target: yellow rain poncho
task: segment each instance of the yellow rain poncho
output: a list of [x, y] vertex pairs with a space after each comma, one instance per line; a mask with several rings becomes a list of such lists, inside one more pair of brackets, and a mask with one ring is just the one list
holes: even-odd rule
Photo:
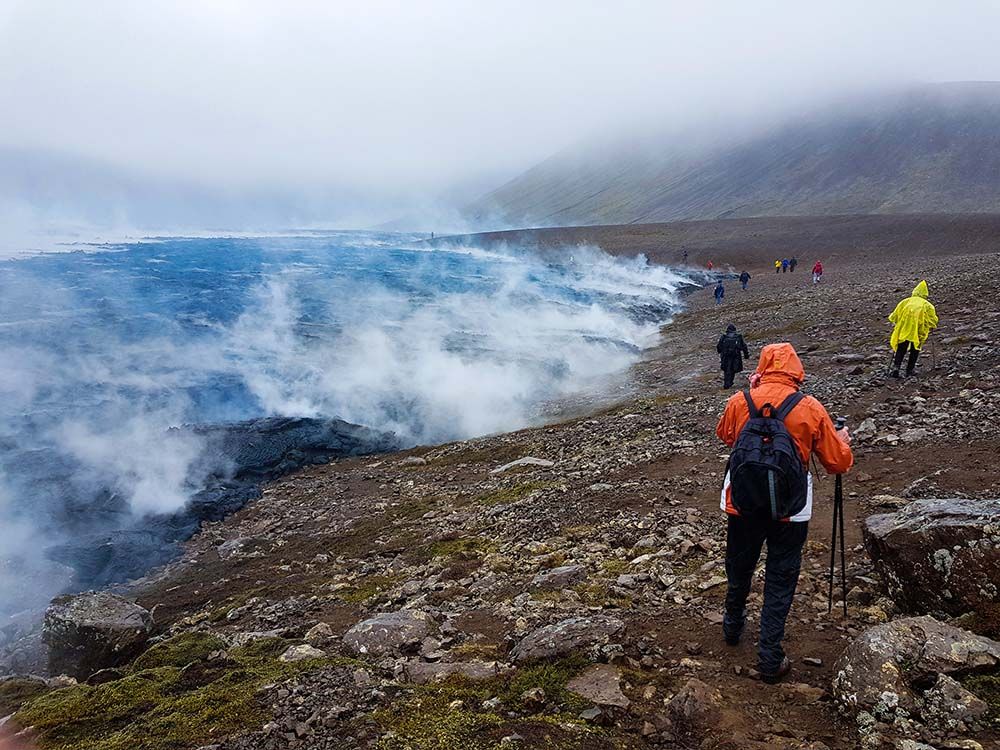
[[888, 319], [894, 326], [889, 344], [894, 351], [900, 342], [912, 342], [917, 350], [921, 349], [931, 330], [937, 326], [939, 320], [934, 307], [928, 300], [928, 289], [926, 281], [922, 281], [914, 288], [911, 296], [899, 302], [895, 309]]

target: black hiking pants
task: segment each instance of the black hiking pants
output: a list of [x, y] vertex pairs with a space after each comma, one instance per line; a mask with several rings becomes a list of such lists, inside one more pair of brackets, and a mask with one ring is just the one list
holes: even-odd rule
[[728, 389], [732, 387], [734, 382], [735, 377], [737, 373], [737, 370], [723, 370], [724, 378], [724, 383], [723, 388]]
[[892, 371], [898, 375], [904, 357], [909, 347], [909, 356], [907, 361], [906, 374], [911, 375], [914, 373], [919, 351], [912, 342], [906, 341], [902, 341], [897, 346], [894, 357]]
[[726, 571], [728, 582], [723, 627], [726, 640], [735, 641], [741, 635], [746, 619], [745, 605], [751, 588], [753, 575], [765, 541], [768, 549], [765, 565], [764, 601], [760, 618], [759, 669], [762, 674], [773, 674], [778, 670], [785, 655], [781, 645], [784, 637], [786, 620], [792, 603], [800, 571], [802, 551], [808, 533], [808, 522], [788, 522], [752, 519], [730, 515], [728, 522], [726, 558]]

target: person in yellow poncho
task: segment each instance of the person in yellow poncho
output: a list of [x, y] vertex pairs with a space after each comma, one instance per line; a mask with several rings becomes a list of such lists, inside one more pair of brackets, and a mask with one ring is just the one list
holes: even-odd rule
[[920, 350], [931, 332], [938, 324], [938, 317], [934, 307], [928, 300], [929, 291], [926, 281], [921, 280], [914, 289], [910, 297], [900, 301], [888, 319], [894, 326], [889, 344], [895, 353], [890, 375], [895, 378], [900, 378], [900, 369], [904, 356], [909, 352], [905, 373], [907, 377], [914, 375], [915, 366]]

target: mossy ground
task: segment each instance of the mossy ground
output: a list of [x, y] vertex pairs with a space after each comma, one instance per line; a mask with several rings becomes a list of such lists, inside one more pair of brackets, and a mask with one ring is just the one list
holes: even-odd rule
[[48, 691], [46, 684], [42, 680], [27, 678], [15, 677], [0, 681], [0, 717], [8, 716], [26, 702]]
[[535, 481], [522, 483], [506, 488], [502, 488], [476, 496], [474, 502], [479, 505], [488, 506], [505, 505], [520, 500], [537, 490], [551, 489], [557, 487], [559, 483], [551, 481]]
[[[589, 733], [596, 730], [584, 726], [574, 717], [589, 704], [566, 689], [567, 683], [587, 665], [586, 660], [573, 658], [550, 663], [543, 663], [519, 670], [513, 676], [477, 682], [456, 677], [439, 684], [414, 688], [408, 697], [377, 713], [375, 718], [387, 733], [380, 745], [381, 750], [444, 750], [454, 748], [466, 750], [491, 750], [499, 746], [506, 725], [510, 724], [509, 712], [524, 714], [526, 708], [521, 696], [532, 688], [542, 688], [545, 692], [547, 704], [557, 708], [557, 713], [533, 715], [517, 723], [552, 724], [553, 728], [572, 726], [580, 732]], [[484, 702], [492, 698], [499, 699], [499, 705], [493, 709], [483, 707]], [[550, 747], [573, 747], [557, 742]], [[556, 733], [565, 734], [565, 728]]]
[[[182, 634], [145, 652], [122, 679], [95, 686], [81, 685], [51, 691], [24, 704], [16, 715], [17, 724], [36, 728], [39, 747], [60, 750], [176, 750], [198, 746], [263, 723], [269, 716], [254, 695], [263, 686], [330, 662], [326, 660], [309, 660], [292, 664], [281, 663], [276, 657], [290, 644], [280, 639], [265, 639], [229, 652], [227, 660], [204, 662], [202, 658], [219, 647], [219, 640], [210, 634]], [[193, 656], [194, 660], [181, 667], [181, 662]]]
[[987, 703], [990, 707], [990, 717], [993, 723], [1000, 726], [1000, 670], [991, 673], [967, 677], [963, 682], [965, 687]]
[[381, 594], [401, 580], [401, 575], [371, 575], [360, 580], [355, 586], [338, 592], [338, 596], [346, 602], [357, 604], [363, 603], [376, 596]]

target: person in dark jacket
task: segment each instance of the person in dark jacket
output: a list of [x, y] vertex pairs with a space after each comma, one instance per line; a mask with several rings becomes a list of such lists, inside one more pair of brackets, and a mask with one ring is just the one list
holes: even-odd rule
[[748, 284], [752, 276], [745, 270], [740, 274], [739, 280], [741, 284], [743, 290], [747, 290]]
[[714, 290], [714, 297], [717, 305], [722, 304], [725, 293], [725, 289], [722, 280], [720, 279], [717, 284]]
[[749, 358], [749, 353], [743, 337], [738, 333], [734, 324], [729, 324], [725, 333], [721, 336], [717, 345], [717, 350], [721, 359], [720, 367], [724, 374], [724, 390], [732, 387], [736, 373], [741, 372], [743, 368], [743, 357]]
[[794, 272], [798, 262], [796, 258], [793, 256], [789, 261], [789, 270], [790, 272]]

